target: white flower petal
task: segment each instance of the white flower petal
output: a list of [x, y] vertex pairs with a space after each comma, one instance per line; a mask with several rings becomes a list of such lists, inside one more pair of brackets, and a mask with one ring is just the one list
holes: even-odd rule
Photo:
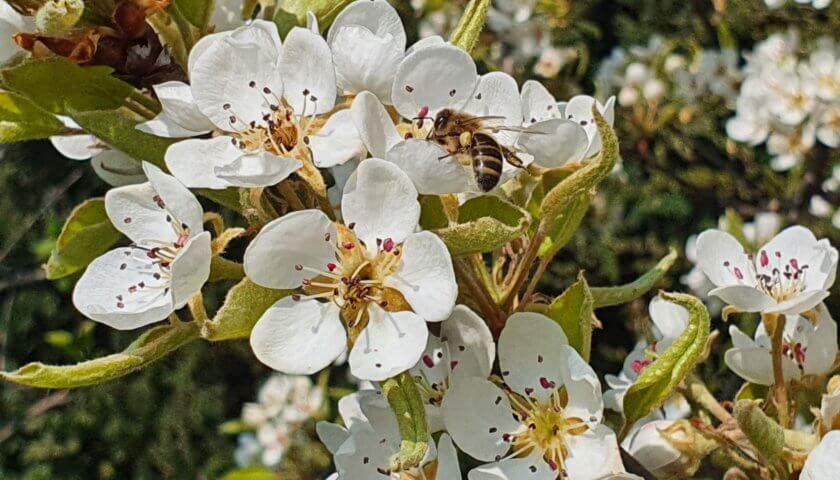
[[316, 424], [316, 432], [320, 440], [331, 454], [335, 454], [343, 443], [349, 438], [349, 433], [345, 428], [337, 424], [324, 421], [321, 421]]
[[338, 307], [332, 302], [321, 303], [315, 300], [306, 300], [296, 301], [290, 296], [280, 300], [267, 310], [256, 323], [250, 335], [250, 344], [258, 360], [273, 369], [288, 374], [296, 374], [307, 375], [315, 373], [326, 367], [345, 351], [347, 338], [344, 327], [340, 320]]
[[370, 305], [368, 309], [369, 317], [367, 325], [358, 338], [349, 355], [349, 362], [352, 374], [362, 380], [381, 381], [408, 370], [420, 359], [427, 340], [428, 332], [424, 319], [411, 312], [387, 312], [376, 305]]
[[814, 308], [829, 296], [829, 292], [824, 290], [811, 290], [799, 294], [794, 297], [766, 308], [762, 310], [767, 313], [777, 313], [790, 315], [803, 313]]
[[390, 457], [395, 452], [386, 444], [383, 449], [382, 443], [385, 439], [383, 435], [376, 431], [368, 424], [361, 427], [353, 430], [348, 440], [343, 443], [334, 456], [337, 471], [341, 480], [367, 480], [378, 477], [387, 478], [379, 473], [379, 469], [388, 469]]
[[438, 466], [436, 476], [436, 480], [461, 480], [462, 478], [459, 465], [457, 451], [453, 443], [451, 437], [445, 433], [441, 435], [438, 444]]
[[153, 86], [155, 93], [161, 103], [163, 113], [176, 124], [186, 130], [199, 133], [205, 133], [213, 129], [214, 125], [198, 108], [194, 100], [191, 86], [185, 83], [176, 81], [170, 81]]
[[78, 160], [86, 160], [102, 152], [105, 147], [95, 136], [83, 134], [81, 135], [51, 136], [49, 138], [54, 148], [61, 154], [69, 159]]
[[185, 138], [197, 136], [203, 133], [186, 129], [169, 117], [166, 112], [162, 112], [154, 118], [145, 122], [140, 123], [135, 126], [137, 130], [160, 137], [171, 138]]
[[[487, 378], [490, 374], [495, 356], [495, 345], [490, 331], [485, 321], [465, 305], [457, 305], [447, 320], [442, 323], [441, 330], [441, 338], [449, 347], [449, 353], [450, 361], [458, 362], [455, 371], [483, 378]], [[467, 362], [468, 357], [471, 361]]]
[[[481, 76], [477, 87], [463, 108], [464, 111], [476, 116], [493, 116], [504, 117], [500, 119], [487, 120], [490, 125], [517, 127], [523, 124], [522, 105], [517, 83], [514, 78], [503, 72], [492, 72]], [[504, 144], [509, 146], [513, 144], [517, 136], [516, 132], [500, 131], [493, 135]]]
[[176, 309], [184, 306], [191, 296], [200, 290], [209, 277], [212, 253], [211, 252], [211, 240], [209, 232], [202, 232], [189, 240], [180, 251], [170, 266], [172, 278], [171, 287], [171, 296]]
[[173, 219], [181, 222], [182, 228], [189, 229], [193, 235], [203, 231], [203, 208], [193, 193], [176, 178], [163, 172], [160, 168], [144, 161], [142, 167], [152, 187], [157, 193], [162, 201], [163, 208], [172, 215]]
[[399, 46], [390, 35], [382, 37], [376, 35], [365, 27], [359, 26], [346, 26], [341, 28], [331, 44], [333, 60], [336, 71], [336, 80], [339, 91], [346, 95], [367, 91], [374, 93], [383, 103], [390, 104], [390, 99], [392, 83], [398, 67], [404, 55], [404, 49]]
[[315, 165], [320, 168], [328, 168], [343, 164], [352, 159], [363, 158], [367, 151], [365, 146], [353, 121], [350, 109], [345, 109], [332, 114], [320, 130], [315, 134], [309, 136], [309, 145]]
[[565, 460], [565, 465], [569, 478], [584, 480], [599, 480], [611, 475], [622, 474], [625, 470], [620, 457], [620, 453], [615, 434], [607, 426], [600, 425], [580, 435], [573, 435], [568, 437], [569, 455]]
[[768, 295], [752, 286], [744, 285], [730, 285], [712, 289], [709, 293], [710, 296], [716, 296], [725, 302], [745, 312], [756, 312], [767, 311], [776, 305], [775, 301]]
[[[758, 347], [756, 348], [734, 348], [726, 351], [724, 359], [727, 366], [736, 374], [747, 381], [761, 385], [772, 385], [774, 378], [771, 357], [768, 349]], [[786, 379], [794, 379], [799, 378], [799, 370], [795, 363], [787, 357], [783, 357], [783, 374]]]
[[227, 164], [219, 165], [214, 168], [214, 172], [217, 177], [235, 186], [246, 187], [259, 187], [275, 185], [288, 177], [303, 165], [301, 161], [291, 157], [283, 157], [266, 152], [250, 155], [242, 155]]
[[563, 118], [563, 112], [559, 110], [556, 100], [541, 83], [533, 80], [528, 80], [522, 85], [521, 95], [522, 115], [525, 125], [529, 125], [547, 120]]
[[754, 348], [758, 346], [752, 339], [741, 331], [738, 327], [734, 325], [730, 325], [729, 331], [734, 347], [739, 349]]
[[818, 317], [818, 322], [807, 344], [807, 353], [803, 371], [804, 374], [813, 374], [817, 375], [826, 374], [830, 372], [838, 354], [837, 325], [823, 303], [817, 307]]
[[663, 351], [677, 338], [682, 335], [689, 323], [689, 313], [685, 308], [665, 300], [658, 295], [651, 300], [649, 307], [649, 313], [652, 320], [662, 336], [662, 341], [667, 341], [667, 345], [662, 345], [659, 351]]
[[73, 302], [76, 308], [87, 317], [116, 329], [127, 330], [138, 328], [165, 319], [173, 310], [171, 297], [165, 289], [169, 286], [158, 264], [154, 263], [141, 251], [130, 248], [118, 248], [110, 251], [91, 262], [82, 276], [76, 284], [73, 294]]
[[395, 45], [402, 51], [406, 45], [406, 34], [401, 20], [396, 10], [385, 0], [359, 0], [344, 8], [336, 17], [331, 26], [327, 36], [328, 43], [332, 46], [339, 31], [345, 26], [360, 26], [364, 27], [380, 37], [391, 36]]
[[701, 233], [697, 239], [697, 263], [712, 283], [719, 287], [733, 285], [740, 285], [755, 286], [755, 279], [750, 275], [751, 269], [750, 261], [740, 242], [731, 235], [720, 230], [708, 230]]
[[506, 393], [488, 380], [472, 376], [454, 384], [447, 393], [443, 402], [444, 421], [448, 432], [461, 450], [479, 460], [491, 461], [506, 453], [511, 445], [502, 439], [504, 434], [515, 432], [520, 425], [512, 416], [512, 409]]
[[[312, 277], [317, 274], [304, 268], [327, 271], [327, 264], [334, 261], [337, 234], [334, 223], [320, 210], [305, 210], [287, 214], [265, 225], [249, 245], [244, 256], [244, 268], [248, 277], [256, 283], [268, 288], [287, 289], [299, 287], [303, 279]], [[303, 269], [298, 270], [297, 265]]]
[[566, 105], [564, 118], [576, 122], [583, 127], [589, 140], [590, 147], [586, 153], [586, 157], [599, 153], [601, 146], [601, 142], [594, 119], [592, 111], [593, 106], [597, 105], [598, 110], [612, 126], [614, 115], [612, 108], [615, 102], [608, 102], [610, 110], [592, 97], [585, 95], [577, 95], [569, 100]]
[[165, 154], [165, 162], [170, 172], [186, 186], [192, 188], [199, 188], [222, 189], [232, 186], [231, 182], [218, 177], [215, 172], [216, 167], [228, 164], [242, 155], [241, 151], [231, 143], [232, 137], [224, 136], [220, 136], [208, 139], [187, 139], [173, 144], [168, 147]]
[[470, 97], [477, 84], [477, 72], [474, 61], [467, 52], [451, 45], [441, 45], [428, 47], [408, 55], [399, 66], [394, 80], [391, 97], [397, 111], [405, 118], [414, 118], [423, 107], [428, 107], [430, 115], [434, 115], [442, 108], [460, 105]]
[[382, 104], [376, 96], [369, 92], [361, 92], [354, 100], [350, 109], [352, 119], [361, 138], [366, 148], [374, 157], [384, 158], [391, 147], [402, 140], [393, 122]]
[[597, 376], [594, 371], [570, 345], [563, 345], [559, 347], [562, 360], [560, 364], [561, 369], [560, 376], [562, 384], [566, 389], [568, 396], [568, 403], [564, 409], [565, 415], [580, 418], [592, 428], [601, 423], [603, 412], [603, 402], [601, 392], [601, 386]]
[[534, 157], [534, 162], [541, 166], [552, 168], [563, 166], [568, 163], [577, 162], [583, 159], [589, 145], [586, 133], [580, 125], [572, 121], [561, 119], [553, 119], [536, 123], [530, 126], [529, 130], [520, 134], [517, 143], [520, 148]]
[[836, 258], [837, 254], [835, 249], [827, 242], [819, 242], [812, 232], [803, 226], [791, 226], [778, 234], [759, 250], [759, 255], [768, 259], [767, 263], [757, 262], [756, 267], [759, 274], [773, 275], [773, 269], [778, 269], [784, 271], [789, 268], [796, 270], [795, 264], [798, 268], [808, 269], [805, 273], [805, 290], [812, 290], [825, 289], [831, 285], [826, 285], [826, 280], [834, 277], [837, 264]]
[[458, 289], [450, 255], [443, 241], [433, 233], [425, 231], [408, 236], [402, 246], [402, 260], [397, 272], [386, 278], [385, 285], [397, 289], [409, 304], [414, 312], [427, 321], [436, 322], [446, 319], [454, 307]]
[[284, 96], [298, 115], [305, 115], [320, 114], [331, 111], [335, 105], [336, 93], [336, 78], [330, 50], [326, 42], [321, 36], [303, 28], [295, 27], [287, 35], [285, 41], [279, 67], [282, 74], [285, 87]]
[[92, 157], [90, 161], [93, 169], [100, 178], [112, 186], [117, 187], [142, 183], [147, 180], [140, 162], [117, 150], [107, 150]]
[[515, 392], [531, 397], [545, 400], [563, 385], [563, 363], [567, 361], [563, 347], [569, 344], [567, 338], [560, 326], [548, 317], [537, 313], [519, 312], [510, 316], [500, 336], [498, 344], [498, 353], [501, 372], [505, 382]]
[[438, 195], [452, 193], [460, 193], [470, 190], [469, 176], [471, 172], [462, 166], [455, 156], [451, 155], [439, 145], [429, 141], [418, 139], [409, 139], [396, 144], [387, 153], [384, 159], [397, 165], [409, 175], [420, 194]]
[[827, 434], [818, 445], [818, 446], [811, 451], [806, 460], [800, 475], [800, 480], [823, 480], [835, 477], [840, 468], [840, 431], [832, 431]]
[[484, 465], [471, 470], [468, 474], [468, 480], [512, 480], [517, 479], [540, 480], [556, 480], [558, 472], [552, 470], [538, 451], [534, 451], [528, 457], [522, 458], [515, 457]]
[[354, 231], [361, 241], [365, 243], [369, 253], [374, 256], [378, 248], [377, 239], [383, 240], [390, 238], [397, 244], [401, 243], [417, 228], [420, 212], [420, 205], [417, 199], [417, 192], [410, 178], [394, 164], [378, 159], [368, 159], [363, 161], [345, 185], [342, 201], [342, 214], [346, 224], [355, 223]]

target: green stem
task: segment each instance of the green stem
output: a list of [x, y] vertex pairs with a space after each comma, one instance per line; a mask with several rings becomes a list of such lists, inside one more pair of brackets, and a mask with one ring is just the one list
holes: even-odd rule
[[456, 28], [450, 37], [450, 42], [469, 53], [472, 51], [485, 24], [488, 10], [490, 5], [490, 0], [471, 0], [466, 7], [462, 16]]
[[149, 110], [155, 113], [155, 114], [160, 113], [161, 109], [160, 103], [152, 98], [151, 98], [136, 90], [132, 90], [129, 96], [129, 99]]
[[682, 390], [685, 395], [691, 400], [699, 405], [710, 413], [722, 423], [727, 423], [733, 420], [732, 416], [717, 400], [708, 389], [701, 379], [695, 374], [691, 374], [686, 378], [685, 386]]
[[779, 422], [783, 427], [787, 428], [791, 427], [790, 408], [787, 390], [783, 372], [783, 337], [786, 318], [784, 315], [772, 314], [768, 314], [763, 317], [765, 325], [771, 327], [772, 334], [771, 347], [772, 363], [774, 378], [774, 384], [771, 390], [771, 398], [773, 399], [777, 412]]

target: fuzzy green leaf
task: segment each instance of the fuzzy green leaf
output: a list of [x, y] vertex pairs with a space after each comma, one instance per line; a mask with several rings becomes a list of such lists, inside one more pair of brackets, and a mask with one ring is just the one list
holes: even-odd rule
[[110, 146], [138, 160], [146, 161], [165, 169], [164, 156], [168, 146], [178, 141], [178, 139], [169, 139], [142, 132], [136, 129], [137, 121], [127, 114], [119, 111], [105, 110], [98, 110], [94, 111], [71, 111], [70, 115], [83, 129], [92, 134]]
[[445, 228], [435, 230], [447, 246], [451, 254], [456, 256], [493, 251], [526, 232], [530, 218], [526, 212], [512, 205], [497, 197], [489, 196], [480, 196], [466, 202], [460, 207], [458, 216], [459, 223]]
[[395, 472], [411, 469], [420, 465], [428, 448], [428, 440], [429, 436], [425, 411], [425, 407], [411, 373], [405, 372], [394, 377], [385, 380], [381, 385], [382, 391], [397, 419], [401, 438], [400, 452], [391, 459], [391, 469]]
[[593, 324], [593, 300], [587, 283], [581, 272], [577, 281], [552, 302], [548, 308], [547, 315], [558, 323], [563, 329], [571, 346], [577, 350], [584, 360], [588, 361], [590, 356]]
[[81, 67], [62, 57], [50, 57], [50, 58], [26, 61], [18, 65], [0, 71], [0, 81], [4, 89], [21, 94], [45, 110], [57, 114], [68, 114], [72, 110], [78, 111], [115, 109], [121, 107], [127, 98], [134, 90], [131, 85], [111, 76], [112, 69], [103, 66]]
[[740, 400], [735, 404], [734, 416], [741, 430], [764, 458], [772, 462], [780, 459], [785, 445], [785, 435], [783, 427], [763, 412], [761, 408], [761, 401], [755, 400]]
[[582, 194], [570, 202], [567, 210], [559, 216], [556, 219], [549, 229], [545, 239], [540, 247], [538, 254], [541, 258], [547, 257], [551, 257], [568, 244], [579, 227], [588, 209], [591, 198], [591, 194]]
[[434, 195], [420, 195], [419, 200], [421, 207], [421, 214], [419, 222], [422, 228], [428, 230], [438, 229], [447, 227], [450, 222], [440, 196]]
[[222, 480], [275, 480], [279, 477], [276, 472], [260, 467], [251, 467], [249, 468], [236, 470], [229, 472], [222, 477]]
[[660, 279], [664, 276], [674, 263], [677, 257], [677, 250], [671, 249], [669, 253], [664, 257], [650, 270], [634, 281], [625, 285], [610, 287], [591, 287], [591, 291], [593, 299], [594, 308], [599, 308], [617, 305], [629, 302], [644, 295], [653, 288]]
[[267, 309], [280, 299], [293, 293], [289, 290], [278, 290], [261, 287], [246, 278], [230, 289], [224, 303], [213, 318], [202, 325], [201, 334], [206, 340], [215, 341], [231, 340], [249, 337], [252, 328]]
[[187, 21], [201, 31], [204, 31], [208, 26], [214, 11], [214, 0], [178, 0], [174, 4]]
[[39, 362], [30, 363], [13, 372], [0, 372], [0, 379], [28, 386], [43, 388], [75, 388], [103, 383], [126, 375], [142, 368], [197, 338], [199, 333], [196, 323], [178, 323], [159, 326], [147, 331], [139, 337], [122, 352], [72, 365], [62, 366], [46, 365]]
[[346, 6], [352, 2], [352, 0], [285, 0], [277, 6], [273, 19], [283, 37], [295, 26], [301, 27], [306, 25], [306, 16], [308, 12], [311, 12], [317, 17], [320, 29], [323, 31], [328, 28], [339, 12]]
[[471, 0], [464, 10], [458, 24], [449, 39], [452, 44], [470, 53], [473, 49], [484, 27], [487, 17], [488, 10], [490, 6], [490, 0]]
[[682, 380], [694, 369], [706, 346], [710, 331], [710, 318], [707, 310], [700, 300], [690, 295], [679, 293], [661, 293], [663, 299], [686, 308], [689, 313], [689, 323], [683, 334], [649, 366], [643, 371], [627, 392], [624, 399], [624, 411], [626, 420], [625, 429], [658, 407], [671, 395]]
[[93, 260], [107, 251], [120, 239], [121, 235], [114, 227], [106, 214], [103, 198], [94, 198], [86, 201], [76, 207], [71, 213], [64, 225], [48, 261], [45, 266], [46, 275], [48, 279], [56, 279], [64, 277], [83, 269]]
[[9, 92], [0, 92], [0, 142], [5, 143], [46, 138], [52, 135], [60, 135], [68, 129], [53, 115], [39, 107], [31, 101], [19, 95]]

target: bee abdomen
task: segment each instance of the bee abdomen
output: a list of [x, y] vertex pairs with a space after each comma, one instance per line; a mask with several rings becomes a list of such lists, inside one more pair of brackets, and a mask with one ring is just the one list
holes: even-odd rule
[[495, 139], [488, 135], [481, 133], [476, 133], [473, 137], [471, 146], [472, 166], [476, 181], [480, 189], [486, 192], [491, 190], [498, 184], [501, 175], [504, 158], [503, 151]]

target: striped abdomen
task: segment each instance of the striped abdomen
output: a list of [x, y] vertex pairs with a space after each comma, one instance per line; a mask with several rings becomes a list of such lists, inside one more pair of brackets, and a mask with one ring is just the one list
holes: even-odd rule
[[498, 143], [491, 135], [478, 132], [473, 135], [471, 140], [470, 151], [472, 159], [472, 168], [477, 184], [482, 191], [487, 192], [491, 190], [498, 184], [501, 175], [504, 158], [504, 153], [501, 146]]

